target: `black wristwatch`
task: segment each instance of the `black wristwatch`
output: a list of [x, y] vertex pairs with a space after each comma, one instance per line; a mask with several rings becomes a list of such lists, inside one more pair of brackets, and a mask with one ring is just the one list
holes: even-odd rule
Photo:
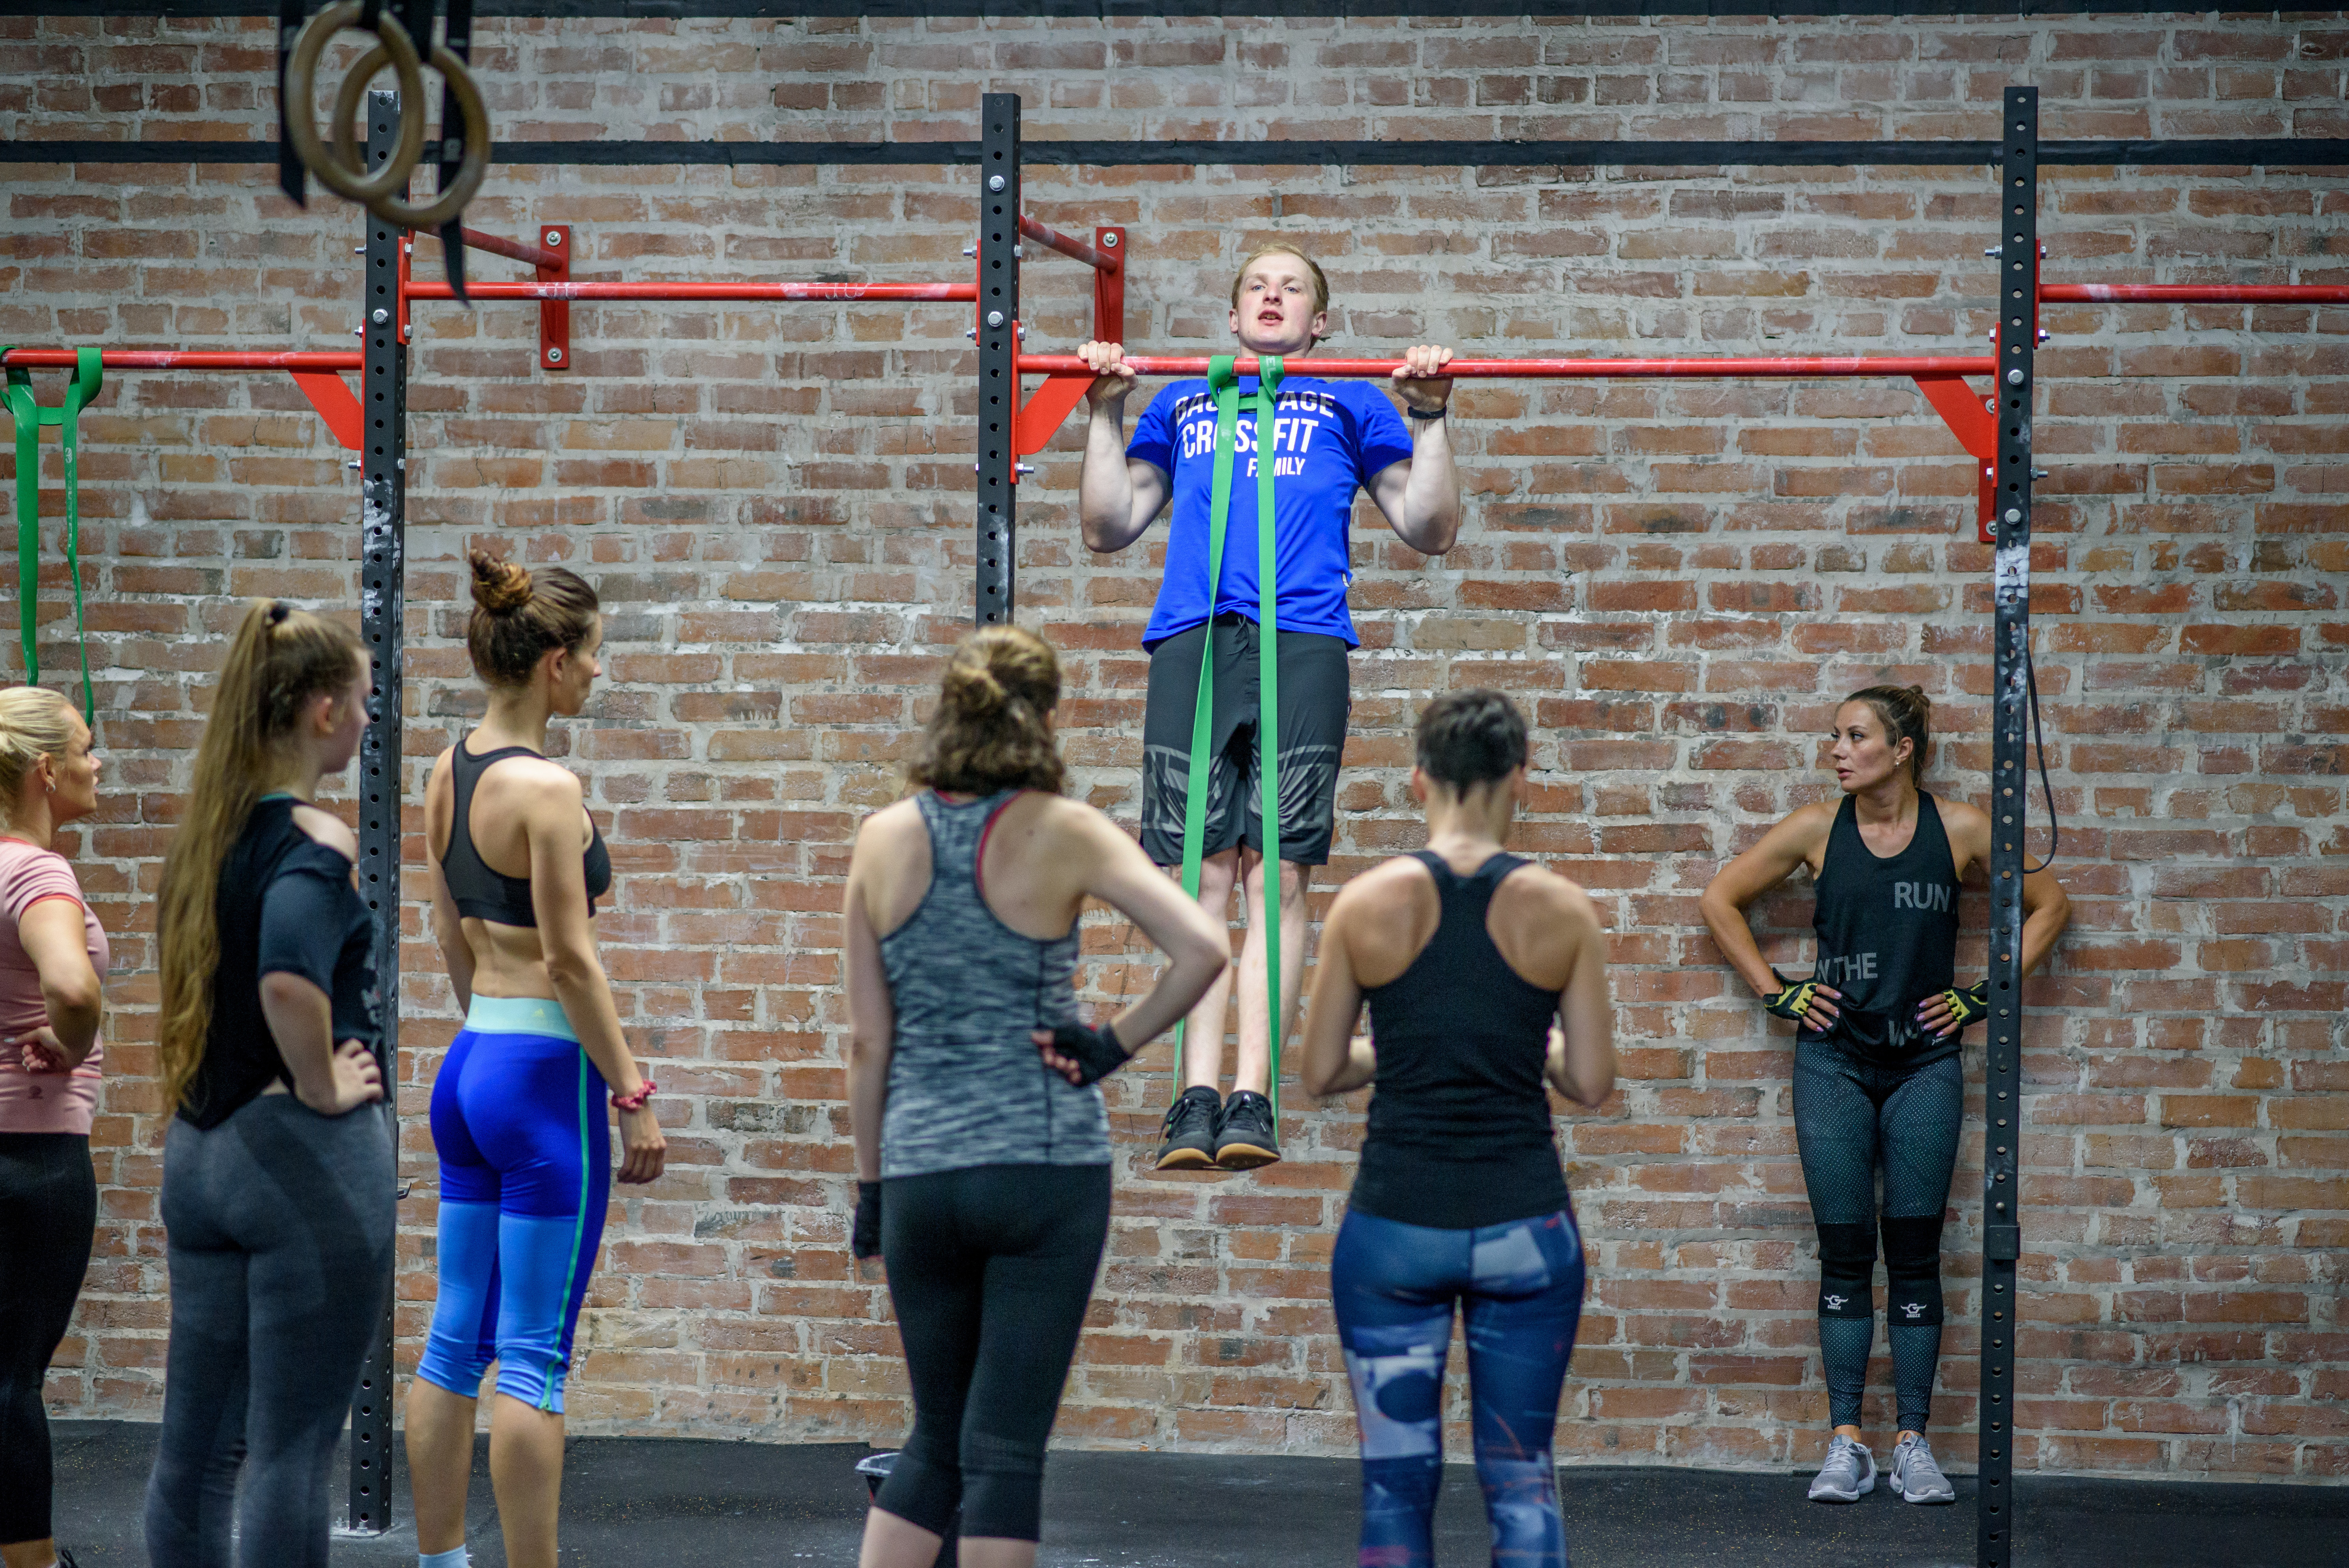
[[1448, 411], [1448, 402], [1435, 410], [1423, 412], [1416, 408], [1406, 405], [1405, 411], [1408, 417], [1413, 420], [1428, 421], [1443, 419]]

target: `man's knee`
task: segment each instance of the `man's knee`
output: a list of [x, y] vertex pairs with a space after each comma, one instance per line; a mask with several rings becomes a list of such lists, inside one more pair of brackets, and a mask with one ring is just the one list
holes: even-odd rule
[[[1279, 888], [1284, 909], [1302, 901], [1309, 887], [1313, 867], [1284, 859], [1279, 864]], [[1239, 863], [1244, 872], [1248, 894], [1252, 903], [1260, 902], [1263, 889], [1263, 857], [1257, 849], [1247, 848], [1240, 852], [1244, 857]]]
[[[1240, 851], [1235, 847], [1204, 857], [1201, 863], [1199, 896], [1203, 903], [1227, 898], [1239, 876]], [[1169, 873], [1180, 878], [1181, 867], [1168, 867]]]

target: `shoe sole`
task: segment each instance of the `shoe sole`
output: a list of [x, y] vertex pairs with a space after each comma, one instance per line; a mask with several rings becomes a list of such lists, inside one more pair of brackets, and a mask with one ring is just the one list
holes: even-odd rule
[[1219, 1168], [1229, 1170], [1246, 1170], [1278, 1162], [1282, 1157], [1278, 1150], [1247, 1143], [1236, 1142], [1219, 1147], [1214, 1162]]
[[1847, 1495], [1814, 1490], [1807, 1494], [1809, 1501], [1843, 1504], [1852, 1503], [1873, 1490], [1878, 1479], [1872, 1475], [1853, 1492]]
[[1216, 1168], [1217, 1164], [1216, 1157], [1204, 1150], [1189, 1147], [1182, 1147], [1162, 1152], [1154, 1168], [1158, 1170], [1189, 1170]]
[[1903, 1501], [1911, 1504], [1930, 1505], [1942, 1505], [1952, 1504], [1957, 1501], [1953, 1490], [1943, 1492], [1912, 1493], [1901, 1487], [1899, 1493]]

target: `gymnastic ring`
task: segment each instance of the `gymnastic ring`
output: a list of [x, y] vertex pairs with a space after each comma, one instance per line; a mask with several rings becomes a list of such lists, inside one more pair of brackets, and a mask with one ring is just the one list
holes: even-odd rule
[[[458, 215], [482, 184], [489, 168], [492, 140], [486, 109], [473, 77], [446, 46], [434, 46], [429, 64], [448, 80], [463, 126], [462, 154], [456, 175], [429, 205], [415, 207], [393, 192], [365, 201], [369, 211], [391, 223], [425, 231], [436, 230]], [[347, 171], [358, 155], [356, 125], [367, 82], [390, 56], [381, 44], [355, 64], [337, 97], [332, 120], [335, 130], [334, 150]]]
[[378, 17], [375, 32], [399, 83], [401, 102], [398, 141], [389, 158], [372, 178], [347, 163], [320, 141], [312, 119], [316, 70], [324, 47], [338, 31], [356, 27], [363, 9], [358, 0], [342, 0], [313, 16], [297, 36], [288, 64], [281, 114], [287, 136], [305, 165], [326, 186], [348, 199], [367, 204], [404, 188], [423, 149], [425, 122], [421, 62], [406, 29], [387, 11]]

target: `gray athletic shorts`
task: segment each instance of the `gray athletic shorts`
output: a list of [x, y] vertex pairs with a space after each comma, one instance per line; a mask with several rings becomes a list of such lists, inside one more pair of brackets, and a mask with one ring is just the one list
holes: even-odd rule
[[[1212, 628], [1216, 664], [1203, 855], [1213, 855], [1239, 845], [1263, 851], [1257, 739], [1260, 704], [1257, 623], [1228, 613], [1212, 623], [1180, 632], [1152, 646], [1145, 713], [1141, 844], [1156, 864], [1180, 865], [1201, 651]], [[1350, 704], [1347, 643], [1333, 635], [1283, 631], [1277, 636], [1280, 858], [1309, 867], [1327, 864], [1333, 838], [1335, 794]]]

